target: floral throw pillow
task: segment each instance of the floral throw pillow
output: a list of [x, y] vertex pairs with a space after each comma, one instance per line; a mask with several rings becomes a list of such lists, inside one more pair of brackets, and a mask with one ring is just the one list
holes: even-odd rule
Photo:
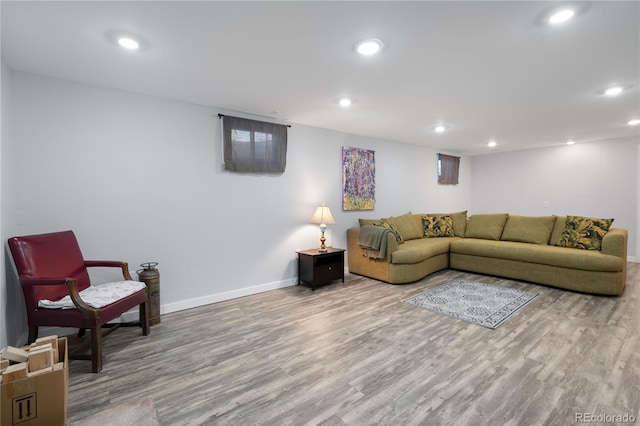
[[372, 224], [376, 226], [381, 226], [391, 230], [396, 240], [399, 244], [403, 243], [404, 241], [400, 233], [397, 228], [388, 221], [384, 220], [380, 220], [382, 221], [377, 221]]
[[423, 228], [423, 237], [454, 237], [453, 222], [453, 217], [446, 215], [440, 216], [422, 216]]
[[591, 218], [579, 216], [567, 216], [561, 237], [556, 244], [557, 246], [590, 250], [601, 250], [602, 240], [604, 236], [608, 231], [614, 219], [607, 219]]

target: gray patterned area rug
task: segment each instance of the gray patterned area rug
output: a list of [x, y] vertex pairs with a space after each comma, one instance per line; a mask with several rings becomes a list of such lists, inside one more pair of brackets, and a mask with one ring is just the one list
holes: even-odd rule
[[443, 314], [492, 329], [496, 328], [508, 318], [535, 298], [537, 294], [515, 289], [459, 279], [437, 287], [403, 301], [405, 302], [435, 312]]

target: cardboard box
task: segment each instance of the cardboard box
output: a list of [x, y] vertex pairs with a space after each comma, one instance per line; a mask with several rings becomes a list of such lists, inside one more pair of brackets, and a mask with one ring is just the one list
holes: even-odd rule
[[1, 399], [0, 422], [2, 426], [17, 425], [21, 426], [44, 425], [64, 425], [66, 421], [68, 396], [68, 350], [66, 337], [58, 338], [59, 358], [56, 362], [63, 362], [63, 368], [12, 382], [1, 384]]

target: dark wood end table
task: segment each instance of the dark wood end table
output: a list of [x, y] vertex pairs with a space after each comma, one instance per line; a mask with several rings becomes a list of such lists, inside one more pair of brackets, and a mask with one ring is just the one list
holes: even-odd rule
[[314, 292], [316, 286], [326, 284], [337, 279], [341, 279], [344, 284], [344, 255], [345, 249], [341, 249], [328, 247], [326, 252], [322, 252], [317, 249], [313, 249], [298, 251], [298, 285], [303, 284], [309, 284]]

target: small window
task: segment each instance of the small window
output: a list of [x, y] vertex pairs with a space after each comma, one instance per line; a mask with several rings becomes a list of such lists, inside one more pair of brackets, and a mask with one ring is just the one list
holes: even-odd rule
[[287, 126], [271, 123], [223, 115], [223, 124], [224, 164], [225, 170], [236, 172], [255, 173], [284, 173], [286, 165], [287, 137]]
[[459, 183], [459, 171], [460, 157], [451, 156], [443, 154], [438, 154], [438, 162], [437, 166], [438, 170], [438, 183], [447, 185], [452, 184], [454, 185]]

